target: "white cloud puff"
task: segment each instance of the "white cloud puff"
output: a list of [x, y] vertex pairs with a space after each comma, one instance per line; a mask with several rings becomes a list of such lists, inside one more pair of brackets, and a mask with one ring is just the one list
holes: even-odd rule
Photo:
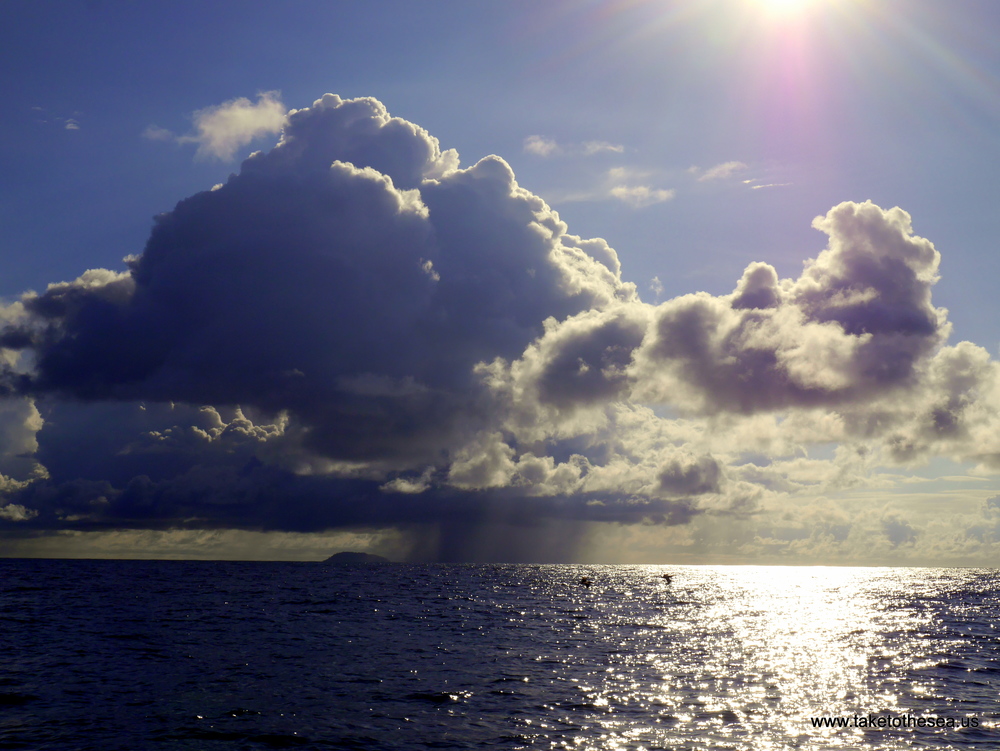
[[0, 399], [0, 492], [5, 482], [12, 488], [12, 483], [21, 483], [46, 476], [46, 470], [37, 460], [35, 455], [38, 449], [37, 434], [43, 427], [44, 421], [32, 398], [14, 398]]
[[523, 146], [523, 152], [542, 157], [548, 157], [560, 153], [562, 149], [557, 142], [553, 139], [538, 135], [530, 135], [524, 139]]
[[23, 505], [10, 503], [0, 507], [0, 519], [15, 522], [21, 522], [30, 520], [38, 515], [38, 511], [27, 509]]
[[242, 97], [195, 111], [192, 116], [195, 133], [176, 137], [170, 130], [154, 125], [149, 125], [141, 135], [148, 140], [198, 144], [196, 156], [200, 158], [214, 158], [223, 161], [231, 161], [238, 150], [260, 137], [279, 133], [287, 121], [287, 111], [276, 91], [259, 93], [256, 103]]
[[242, 97], [196, 111], [193, 116], [196, 135], [180, 138], [182, 142], [190, 141], [198, 144], [197, 155], [202, 156], [211, 156], [224, 161], [230, 161], [237, 150], [259, 137], [280, 132], [286, 121], [286, 110], [277, 91], [259, 93], [257, 102], [253, 103]]

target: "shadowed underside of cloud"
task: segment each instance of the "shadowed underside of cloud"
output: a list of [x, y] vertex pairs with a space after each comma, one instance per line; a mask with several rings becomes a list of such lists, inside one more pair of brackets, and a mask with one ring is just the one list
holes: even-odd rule
[[[309, 108], [288, 113], [279, 144], [249, 157], [225, 184], [188, 198], [158, 218], [143, 253], [128, 258], [126, 271], [92, 270], [0, 309], [0, 437], [0, 524], [17, 530], [212, 527], [306, 531], [352, 526], [439, 525], [439, 558], [471, 555], [457, 540], [475, 529], [603, 522], [684, 526], [699, 518], [750, 518], [781, 494], [866, 480], [868, 455], [890, 463], [913, 462], [937, 454], [999, 466], [996, 363], [971, 343], [947, 348], [947, 313], [931, 303], [940, 257], [931, 242], [914, 235], [905, 211], [843, 202], [813, 223], [830, 241], [796, 279], [781, 279], [768, 263], [751, 263], [730, 295], [691, 294], [654, 306], [642, 302], [606, 241], [576, 237], [545, 202], [518, 185], [507, 163], [492, 155], [467, 168], [418, 125], [390, 116], [378, 100], [325, 96]], [[851, 448], [821, 467], [791, 460], [809, 445], [829, 441]], [[880, 522], [887, 544], [910, 538], [884, 518]]]

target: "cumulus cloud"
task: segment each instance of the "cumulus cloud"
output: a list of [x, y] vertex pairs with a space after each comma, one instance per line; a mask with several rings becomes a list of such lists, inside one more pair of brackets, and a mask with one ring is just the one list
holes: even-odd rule
[[[913, 233], [909, 214], [846, 201], [814, 221], [814, 227], [829, 236], [827, 247], [794, 279], [780, 279], [773, 266], [752, 262], [730, 295], [689, 294], [655, 306], [631, 302], [554, 321], [517, 361], [496, 361], [481, 371], [503, 407], [510, 444], [530, 448], [533, 458], [577, 450], [574, 490], [605, 483], [650, 497], [689, 497], [704, 513], [762, 514], [768, 500], [808, 492], [891, 486], [889, 478], [872, 473], [879, 462], [914, 463], [938, 454], [991, 467], [997, 444], [997, 366], [982, 349], [968, 343], [944, 347], [950, 328], [944, 311], [931, 303], [931, 288], [937, 280], [940, 255], [929, 241]], [[920, 537], [895, 523], [871, 519], [872, 534], [886, 532], [895, 549]], [[842, 443], [833, 458], [809, 459], [794, 454], [828, 442]], [[688, 417], [663, 419], [628, 405], [662, 405]]]
[[[638, 299], [633, 285], [622, 282], [616, 253], [602, 240], [576, 237], [543, 201], [519, 186], [505, 161], [492, 156], [459, 170], [457, 155], [414, 124], [393, 117], [374, 99], [344, 100], [329, 94], [309, 108], [290, 113], [278, 146], [253, 156], [221, 187], [192, 196], [159, 218], [142, 254], [127, 259], [128, 271], [90, 270], [77, 279], [22, 297], [20, 314], [1, 334], [7, 348], [31, 353], [34, 363], [29, 373], [6, 372], [3, 383], [16, 392], [103, 404], [149, 402], [252, 407], [264, 415], [285, 415], [288, 422], [271, 436], [268, 469], [298, 476], [364, 477], [368, 494], [411, 493], [427, 486], [427, 467], [440, 466], [456, 489], [504, 486], [511, 476], [503, 443], [492, 439], [490, 395], [474, 372], [477, 363], [520, 355], [544, 330], [546, 322]], [[120, 457], [191, 454], [192, 441], [224, 428], [189, 422], [188, 427], [144, 431], [146, 445], [113, 452]], [[96, 484], [75, 489], [71, 497], [88, 497], [70, 516], [91, 518], [94, 496], [119, 500], [148, 495], [160, 484], [130, 483], [117, 495]], [[224, 487], [238, 467], [230, 468], [201, 476], [207, 485]], [[196, 469], [182, 462], [175, 467], [187, 483]], [[57, 456], [59, 441], [52, 439], [48, 452]]]
[[[37, 435], [44, 425], [44, 421], [33, 400], [29, 398], [0, 398], [0, 501], [6, 493], [22, 489], [34, 481], [47, 477], [47, 470], [38, 460], [36, 456], [38, 448]], [[12, 516], [16, 511], [11, 510], [6, 518], [18, 521], [29, 518], [35, 514], [24, 515], [21, 511], [16, 519]]]
[[27, 509], [21, 505], [12, 503], [0, 506], [0, 519], [13, 522], [21, 522], [29, 520], [38, 515], [37, 511]]
[[680, 297], [659, 306], [651, 334], [635, 357], [636, 375], [644, 398], [660, 402], [681, 391], [689, 406], [704, 411], [756, 411], [800, 406], [832, 405], [870, 399], [916, 383], [920, 363], [942, 345], [950, 330], [945, 311], [931, 305], [930, 287], [936, 282], [939, 254], [930, 242], [912, 234], [909, 215], [898, 209], [885, 211], [870, 203], [844, 203], [814, 221], [814, 227], [830, 235], [829, 247], [807, 265], [799, 279], [779, 281], [774, 269], [765, 264], [751, 264], [730, 297], [716, 297], [702, 293]]
[[[198, 116], [205, 148], [224, 157], [258, 134], [282, 130], [276, 147], [250, 156], [227, 182], [187, 198], [157, 219], [146, 246], [120, 270], [92, 269], [0, 308], [0, 522], [21, 531], [206, 528], [301, 532], [359, 527], [402, 530], [415, 557], [455, 558], [529, 553], [504, 542], [519, 534], [561, 536], [568, 557], [597, 524], [686, 526], [685, 545], [708, 539], [744, 552], [863, 549], [876, 544], [889, 555], [906, 555], [932, 538], [933, 527], [886, 510], [850, 521], [826, 509], [811, 528], [800, 497], [894, 487], [880, 467], [910, 466], [937, 455], [977, 463], [981, 473], [1000, 469], [1000, 376], [988, 352], [967, 342], [948, 347], [948, 313], [931, 302], [941, 256], [930, 241], [915, 234], [908, 213], [867, 203], [840, 203], [812, 224], [828, 241], [795, 278], [783, 278], [765, 261], [750, 262], [730, 294], [691, 293], [654, 305], [641, 300], [607, 241], [576, 236], [544, 201], [519, 185], [506, 161], [490, 155], [467, 167], [423, 128], [391, 115], [375, 98], [346, 100], [331, 94], [287, 115], [276, 98], [228, 103]], [[610, 194], [637, 207], [668, 199], [674, 192], [645, 185], [648, 176], [621, 168]], [[975, 507], [975, 526], [986, 530], [991, 511]], [[719, 179], [742, 168], [730, 163], [713, 168]], [[975, 545], [994, 544], [984, 531]]]
[[698, 457], [687, 455], [679, 457], [672, 457], [661, 469], [658, 479], [661, 490], [671, 496], [691, 496], [719, 492], [721, 470], [717, 462], [710, 456], [706, 455]]

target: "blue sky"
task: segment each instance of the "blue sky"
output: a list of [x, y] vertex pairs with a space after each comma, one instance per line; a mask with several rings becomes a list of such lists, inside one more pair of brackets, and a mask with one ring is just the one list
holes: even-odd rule
[[[976, 303], [989, 303], [989, 181], [995, 164], [992, 130], [997, 114], [997, 52], [991, 40], [998, 12], [988, 3], [959, 2], [945, 10], [932, 3], [812, 2], [805, 19], [776, 17], [761, 0], [719, 2], [406, 4], [294, 3], [279, 10], [267, 3], [201, 4], [13, 3], [5, 7], [4, 209], [8, 258], [0, 288], [7, 296], [50, 283], [53, 267], [64, 279], [77, 274], [81, 262], [110, 266], [143, 245], [153, 216], [192, 192], [224, 179], [235, 164], [190, 161], [190, 149], [171, 149], [137, 138], [151, 122], [184, 133], [193, 110], [276, 89], [288, 107], [304, 107], [327, 90], [345, 96], [376, 96], [396, 115], [420, 124], [468, 160], [496, 152], [512, 164], [520, 182], [544, 197], [587, 193], [614, 166], [646, 171], [677, 194], [671, 203], [636, 212], [607, 201], [553, 202], [576, 233], [604, 237], [627, 258], [626, 275], [641, 285], [657, 275], [670, 295], [701, 288], [724, 292], [749, 258], [774, 262], [783, 273], [793, 273], [823, 242], [808, 226], [813, 216], [846, 198], [901, 206], [918, 219], [919, 231], [948, 252], [948, 263], [935, 295], [951, 312], [960, 336], [995, 347], [1000, 337], [986, 329]], [[626, 149], [593, 161], [573, 156], [539, 161], [522, 152], [523, 138], [537, 134], [569, 145], [604, 139]], [[732, 161], [747, 163], [746, 180], [793, 183], [780, 190], [740, 191], [739, 185], [698, 185], [683, 171]], [[80, 124], [78, 131], [61, 130], [69, 117]], [[803, 71], [788, 71], [804, 57]], [[35, 261], [43, 246], [46, 263]]]
[[[993, 447], [981, 445], [994, 426], [997, 329], [993, 211], [1000, 101], [1000, 12], [989, 2], [822, 0], [650, 0], [639, 2], [370, 3], [6, 3], [0, 10], [4, 118], [0, 119], [0, 220], [4, 229], [0, 289], [10, 336], [5, 407], [0, 492], [9, 549], [19, 554], [137, 554], [317, 558], [332, 545], [364, 547], [399, 557], [533, 559], [556, 537], [575, 541], [551, 555], [561, 559], [990, 563], [999, 540]], [[252, 152], [274, 148], [280, 128], [226, 125], [236, 147], [220, 150], [198, 128], [220, 113], [304, 110], [328, 91], [345, 99], [368, 96], [458, 154], [462, 170], [493, 154], [579, 238], [604, 238], [621, 264], [615, 280], [597, 282], [603, 266], [573, 267], [587, 293], [565, 298], [569, 266], [558, 266], [564, 300], [547, 287], [514, 286], [491, 335], [424, 328], [423, 357], [454, 368], [447, 378], [416, 355], [394, 361], [323, 327], [354, 326], [383, 342], [408, 341], [388, 312], [417, 287], [384, 282], [407, 256], [381, 256], [362, 242], [343, 251], [383, 259], [365, 272], [380, 277], [358, 309], [309, 304], [307, 279], [282, 276], [288, 230], [263, 223], [252, 237], [195, 198], [184, 249], [151, 232], [154, 217], [218, 184], [226, 211], [267, 218], [270, 204], [257, 195], [243, 205], [227, 182]], [[188, 382], [225, 380], [209, 356], [179, 375], [134, 378], [95, 362], [109, 353], [139, 362], [144, 355], [121, 341], [164, 341], [164, 363], [195, 357], [170, 326], [138, 310], [122, 258], [142, 255], [139, 289], [167, 288], [174, 261], [223, 226], [230, 243], [262, 261], [243, 270], [193, 258], [185, 273], [236, 287], [217, 329], [253, 348], [261, 322], [237, 291], [260, 292], [253, 269], [291, 287], [262, 298], [299, 322], [315, 339], [292, 339], [297, 347], [332, 347], [338, 356], [297, 369], [331, 387], [327, 401], [311, 402], [265, 380], [198, 390]], [[767, 334], [794, 392], [759, 397], [739, 390], [760, 375], [751, 370], [705, 385], [728, 361], [696, 376], [655, 338], [682, 334], [685, 294], [727, 298], [752, 262], [769, 264], [802, 315], [817, 326], [836, 320], [850, 340], [825, 343], [783, 321]], [[802, 263], [821, 254], [830, 239], [811, 225], [820, 216], [844, 252], [822, 267], [830, 280], [853, 251], [899, 231], [916, 254], [928, 239], [941, 256], [909, 265], [916, 281], [895, 321], [925, 316], [926, 339], [893, 344], [879, 357], [911, 359], [912, 372], [875, 377], [871, 364], [837, 370], [876, 328], [809, 305]], [[463, 272], [437, 314], [461, 320], [459, 301], [497, 293], [486, 285], [521, 262], [534, 274], [523, 237], [490, 227], [487, 214], [460, 213], [446, 182], [421, 191], [435, 234], [463, 245]], [[332, 438], [352, 413], [339, 401], [345, 392], [383, 400], [420, 387], [493, 417], [441, 428], [449, 437], [392, 433], [407, 420], [373, 421], [372, 451], [362, 456]], [[301, 489], [299, 522], [279, 522], [241, 496], [245, 517], [163, 501], [177, 483], [204, 499], [211, 474], [249, 463], [327, 486]], [[125, 329], [90, 329], [29, 304], [22, 295], [112, 294], [117, 286]], [[546, 385], [577, 346], [582, 377], [599, 338], [605, 370], [626, 373], [627, 395], [613, 379], [572, 405]], [[230, 448], [150, 448], [150, 436], [195, 429], [232, 437], [239, 428], [256, 442]], [[836, 295], [863, 295], [867, 313], [902, 302], [895, 280], [863, 281], [843, 272]], [[101, 498], [115, 507], [140, 476], [150, 480], [153, 511], [97, 513]], [[447, 247], [406, 245], [428, 280], [446, 282]], [[381, 514], [371, 518], [343, 510], [371, 495]], [[767, 447], [727, 444], [741, 434], [772, 435]], [[107, 272], [48, 294], [47, 285], [76, 280], [90, 268]], [[314, 509], [323, 493], [340, 498], [337, 512]], [[398, 447], [412, 441], [438, 447], [434, 457]], [[874, 208], [827, 215], [845, 200]], [[649, 409], [641, 430], [622, 416]], [[424, 179], [440, 179], [450, 168], [441, 161]], [[663, 384], [654, 358], [679, 381]], [[494, 402], [466, 390], [474, 379]], [[880, 427], [857, 427], [867, 413]], [[576, 471], [576, 485], [554, 480]], [[343, 171], [346, 186], [364, 177]]]

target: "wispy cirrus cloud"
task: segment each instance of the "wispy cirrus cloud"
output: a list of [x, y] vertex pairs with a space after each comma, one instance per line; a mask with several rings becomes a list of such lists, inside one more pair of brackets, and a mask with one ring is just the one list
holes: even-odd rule
[[728, 161], [716, 165], [703, 171], [696, 167], [691, 168], [689, 171], [697, 176], [698, 182], [704, 182], [715, 180], [727, 179], [747, 169], [748, 165], [740, 161]]
[[673, 199], [676, 194], [676, 190], [657, 188], [645, 185], [618, 185], [610, 188], [610, 195], [620, 201], [636, 208], [641, 208]]
[[642, 208], [671, 200], [677, 195], [675, 190], [655, 187], [647, 183], [652, 175], [649, 171], [635, 169], [627, 167], [616, 167], [608, 171], [607, 179], [610, 186], [607, 195], [635, 208]]
[[624, 153], [624, 146], [620, 144], [615, 144], [605, 141], [588, 141], [583, 144], [583, 151], [584, 155], [589, 156], [603, 152], [620, 153]]
[[549, 200], [556, 204], [584, 202], [616, 201], [636, 209], [640, 209], [656, 204], [672, 200], [676, 195], [676, 189], [659, 187], [652, 184], [656, 176], [653, 171], [626, 166], [614, 167], [591, 177], [590, 185], [578, 186], [569, 191], [549, 194]]
[[552, 138], [540, 135], [531, 135], [524, 139], [523, 146], [523, 152], [545, 158], [560, 155], [572, 155], [588, 157], [603, 153], [613, 153], [622, 154], [625, 150], [624, 145], [601, 140], [586, 141], [581, 144], [561, 144]]
[[83, 113], [76, 111], [72, 112], [72, 116], [68, 117], [56, 115], [48, 115], [46, 108], [39, 106], [32, 106], [30, 110], [37, 119], [38, 124], [46, 124], [50, 123], [58, 125], [64, 130], [76, 131], [81, 129], [80, 118]]
[[177, 140], [172, 131], [155, 125], [148, 125], [142, 134], [142, 137], [148, 140], [169, 142]]

